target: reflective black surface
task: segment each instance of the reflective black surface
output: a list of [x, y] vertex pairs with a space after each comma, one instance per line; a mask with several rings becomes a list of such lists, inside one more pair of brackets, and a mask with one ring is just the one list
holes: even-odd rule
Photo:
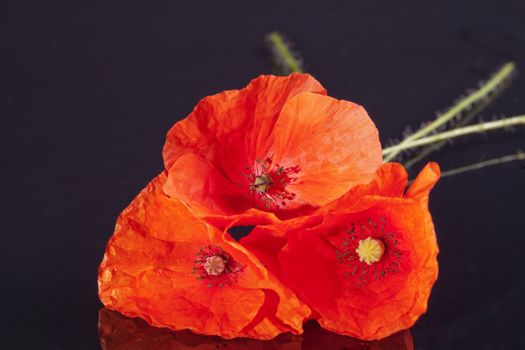
[[174, 332], [167, 329], [157, 328], [150, 326], [140, 318], [127, 318], [116, 312], [104, 308], [99, 311], [99, 321], [98, 325], [101, 345], [104, 350], [133, 350], [156, 349], [254, 349], [277, 350], [322, 349], [355, 350], [414, 350], [413, 338], [408, 330], [402, 331], [383, 339], [374, 341], [363, 341], [329, 332], [323, 329], [314, 321], [306, 322], [303, 335], [282, 334], [271, 340], [261, 341], [244, 338], [238, 338], [227, 340], [217, 337], [198, 335], [188, 331], [180, 331]]
[[[326, 86], [332, 96], [352, 100], [364, 105], [378, 126], [383, 142], [400, 136], [407, 125], [418, 126], [509, 59], [525, 68], [525, 4], [522, 0], [488, 1], [400, 2], [314, 1], [292, 2], [272, 1], [216, 2], [91, 2], [3, 1], [2, 6], [2, 88], [1, 119], [2, 238], [1, 249], [2, 349], [95, 349], [100, 347], [97, 325], [99, 308], [96, 280], [97, 268], [118, 214], [151, 178], [162, 170], [161, 149], [166, 131], [175, 121], [187, 115], [202, 96], [242, 86], [259, 74], [272, 71], [264, 46], [262, 37], [275, 28], [287, 33], [304, 55], [308, 70]], [[432, 194], [431, 205], [441, 249], [439, 280], [432, 293], [429, 310], [410, 332], [416, 349], [525, 349], [524, 317], [525, 215], [525, 164], [516, 162], [442, 179]], [[512, 133], [497, 132], [462, 140], [430, 156], [447, 169], [525, 149], [523, 127]], [[521, 76], [482, 114], [486, 120], [497, 114], [514, 115], [525, 113], [525, 77]], [[305, 337], [301, 343], [315, 345], [315, 339]]]

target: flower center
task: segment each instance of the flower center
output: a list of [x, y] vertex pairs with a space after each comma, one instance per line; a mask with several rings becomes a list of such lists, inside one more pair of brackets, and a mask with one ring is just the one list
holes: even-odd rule
[[336, 259], [341, 264], [341, 268], [343, 275], [350, 283], [354, 283], [358, 288], [377, 283], [382, 283], [388, 279], [390, 275], [394, 274], [407, 273], [410, 262], [408, 253], [405, 249], [401, 250], [403, 246], [403, 234], [390, 224], [385, 217], [380, 217], [378, 222], [371, 218], [351, 220], [347, 228], [343, 228], [342, 237], [342, 242], [336, 250]]
[[358, 246], [355, 251], [358, 255], [361, 262], [365, 262], [366, 264], [370, 265], [379, 261], [383, 255], [385, 250], [384, 243], [380, 240], [374, 239], [368, 236], [365, 240], [360, 240]]
[[271, 158], [267, 158], [263, 160], [257, 159], [253, 166], [247, 166], [245, 167], [249, 190], [246, 196], [257, 208], [269, 210], [274, 210], [287, 205], [287, 203], [295, 198], [295, 194], [289, 191], [286, 187], [290, 184], [296, 182], [297, 178], [296, 176], [300, 170], [298, 166], [286, 167], [273, 163]]
[[259, 175], [255, 177], [255, 181], [254, 182], [251, 186], [250, 190], [255, 192], [262, 193], [266, 192], [271, 185], [272, 185], [272, 181], [270, 175], [268, 174], [262, 174], [264, 175]]
[[224, 271], [226, 267], [226, 262], [221, 256], [215, 255], [213, 256], [207, 257], [203, 266], [206, 271], [208, 275], [217, 276], [221, 275]]
[[226, 285], [231, 285], [237, 281], [239, 273], [246, 267], [235, 261], [233, 257], [219, 246], [215, 245], [208, 245], [200, 248], [195, 255], [194, 265], [192, 269], [193, 274], [197, 275], [196, 279], [205, 281], [208, 288], [217, 287], [221, 288]]

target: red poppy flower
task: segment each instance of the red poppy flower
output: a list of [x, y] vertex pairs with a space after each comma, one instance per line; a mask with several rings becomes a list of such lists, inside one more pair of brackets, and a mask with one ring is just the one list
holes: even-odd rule
[[286, 287], [279, 283], [247, 250], [215, 228], [199, 220], [180, 202], [165, 195], [162, 191], [167, 176], [163, 173], [151, 182], [119, 217], [114, 234], [109, 242], [99, 270], [99, 296], [105, 306], [131, 317], [141, 317], [152, 325], [176, 330], [189, 329], [193, 332], [230, 338], [242, 336], [263, 339], [270, 339], [283, 332], [301, 333], [303, 320], [311, 311]]
[[219, 226], [241, 216], [258, 221], [270, 221], [276, 217], [267, 213], [273, 213], [282, 219], [308, 213], [320, 206], [339, 197], [356, 184], [369, 182], [376, 170], [383, 162], [377, 130], [362, 106], [353, 103], [328, 97], [324, 88], [309, 74], [294, 74], [285, 77], [260, 76], [243, 89], [227, 91], [204, 98], [187, 118], [175, 124], [168, 134], [163, 154], [168, 176], [164, 189], [167, 194], [180, 200], [191, 208], [197, 216], [206, 217]]
[[292, 220], [276, 225], [256, 228], [250, 235], [242, 239], [241, 243], [256, 255], [312, 308], [315, 317], [323, 327], [334, 332], [364, 339], [380, 339], [413, 325], [419, 316], [426, 311], [428, 298], [438, 272], [437, 258], [438, 249], [432, 221], [428, 209], [428, 193], [439, 177], [439, 167], [434, 162], [427, 165], [406, 192], [407, 176], [401, 165], [391, 163], [383, 166], [378, 172], [375, 180], [368, 184], [355, 187], [339, 199], [325, 206], [309, 217]]

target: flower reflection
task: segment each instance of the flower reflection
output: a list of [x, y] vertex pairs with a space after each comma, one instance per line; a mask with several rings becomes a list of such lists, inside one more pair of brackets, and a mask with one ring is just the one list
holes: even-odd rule
[[307, 322], [304, 327], [304, 332], [302, 335], [302, 345], [301, 349], [306, 350], [328, 349], [339, 350], [414, 350], [414, 344], [409, 330], [404, 330], [380, 340], [370, 341], [366, 341], [330, 332], [322, 328], [315, 322]]
[[305, 323], [305, 332], [300, 336], [289, 334], [283, 334], [269, 341], [264, 341], [241, 338], [226, 340], [213, 336], [198, 335], [188, 331], [179, 331], [175, 332], [168, 329], [152, 327], [143, 320], [138, 318], [128, 318], [114, 311], [103, 308], [99, 312], [99, 322], [98, 326], [101, 345], [103, 350], [146, 350], [191, 349], [195, 350], [220, 349], [255, 349], [268, 350], [272, 349], [285, 350], [307, 349], [384, 350], [414, 350], [412, 338], [408, 330], [400, 332], [379, 341], [363, 341], [329, 332], [320, 328], [318, 324], [314, 322]]
[[99, 311], [99, 321], [98, 328], [102, 350], [166, 350], [179, 349], [184, 350], [189, 349], [196, 350], [241, 349], [268, 350], [272, 349], [287, 350], [296, 350], [301, 349], [301, 337], [287, 333], [280, 335], [272, 340], [264, 341], [242, 338], [236, 338], [228, 341], [216, 336], [197, 335], [189, 331], [172, 331], [168, 329], [152, 327], [140, 318], [128, 318], [114, 311], [104, 308]]

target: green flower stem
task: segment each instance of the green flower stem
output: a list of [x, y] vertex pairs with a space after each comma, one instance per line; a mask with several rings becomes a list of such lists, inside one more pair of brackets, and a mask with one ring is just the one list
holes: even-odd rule
[[496, 129], [509, 127], [521, 124], [525, 124], [525, 115], [524, 115], [488, 122], [482, 123], [460, 128], [445, 132], [436, 134], [431, 136], [407, 142], [402, 142], [397, 145], [383, 149], [383, 155], [386, 155], [385, 160], [392, 154], [397, 153], [406, 149], [417, 147], [466, 135], [476, 133], [481, 133]]
[[[451, 129], [453, 129], [465, 126], [502, 93], [503, 89], [498, 89], [495, 93], [482, 100], [459, 121], [453, 125], [451, 125]], [[443, 147], [448, 141], [442, 141], [440, 142], [434, 143], [424, 147], [419, 151], [411, 158], [405, 162], [402, 163], [406, 170], [410, 169], [412, 166], [427, 156], [431, 153]]]
[[480, 169], [486, 167], [519, 160], [525, 160], [525, 152], [519, 151], [515, 154], [509, 155], [480, 162], [453, 169], [448, 170], [441, 173], [441, 177], [452, 176], [461, 173]]
[[269, 41], [284, 62], [285, 65], [289, 68], [291, 72], [302, 72], [301, 66], [299, 62], [295, 57], [289, 47], [288, 47], [280, 33], [276, 31], [270, 33], [267, 37]]
[[[458, 115], [464, 110], [468, 108], [473, 104], [483, 99], [495, 89], [507, 78], [512, 74], [515, 69], [515, 65], [512, 61], [504, 65], [493, 77], [480, 88], [465, 98], [461, 100], [438, 118], [423, 128], [406, 138], [397, 145], [396, 146], [407, 144], [424, 136], [443, 125]], [[385, 163], [396, 157], [403, 148], [400, 148], [395, 151], [390, 152], [384, 159]]]

